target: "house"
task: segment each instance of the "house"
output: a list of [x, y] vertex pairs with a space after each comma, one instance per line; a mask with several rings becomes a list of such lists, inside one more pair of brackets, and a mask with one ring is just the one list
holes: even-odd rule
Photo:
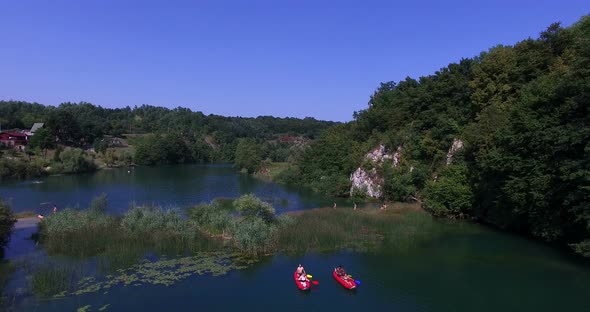
[[0, 144], [9, 147], [15, 148], [24, 149], [24, 146], [26, 146], [28, 142], [28, 136], [24, 133], [20, 132], [2, 131], [0, 133]]
[[34, 123], [32, 127], [29, 131], [25, 131], [24, 133], [28, 136], [33, 136], [36, 131], [44, 126], [44, 123]]

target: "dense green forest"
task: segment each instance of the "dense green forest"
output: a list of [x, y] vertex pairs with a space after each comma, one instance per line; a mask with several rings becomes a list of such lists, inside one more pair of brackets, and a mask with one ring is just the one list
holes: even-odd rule
[[[280, 118], [265, 116], [254, 118], [228, 117], [209, 115], [183, 108], [171, 109], [146, 105], [113, 109], [105, 108], [88, 103], [64, 103], [56, 107], [16, 101], [0, 101], [0, 123], [3, 129], [28, 129], [36, 122], [42, 122], [46, 125], [32, 137], [27, 152], [30, 157], [35, 155], [44, 157], [23, 161], [3, 159], [0, 163], [0, 177], [19, 178], [38, 176], [43, 174], [43, 166], [51, 166], [54, 172], [79, 172], [93, 170], [92, 160], [82, 151], [92, 148], [109, 164], [119, 161], [126, 164], [132, 163], [147, 165], [201, 162], [232, 162], [236, 156], [236, 149], [240, 146], [239, 142], [246, 139], [256, 144], [257, 158], [281, 162], [287, 160], [295, 142], [306, 142], [315, 138], [320, 132], [337, 123], [326, 121], [319, 121], [313, 118]], [[121, 147], [113, 137], [123, 137], [134, 147], [133, 152], [125, 150], [117, 154], [111, 148]], [[58, 149], [51, 163], [44, 159], [48, 149]], [[68, 149], [61, 153], [63, 147], [79, 148], [72, 152]], [[259, 164], [246, 169], [253, 172]], [[13, 155], [15, 151], [4, 151]]]
[[[288, 182], [295, 182], [330, 195], [347, 196], [350, 189], [349, 177], [356, 168], [364, 165], [364, 155], [382, 143], [391, 151], [402, 148], [400, 163], [396, 166], [384, 165], [376, 168], [383, 178], [384, 198], [395, 200], [420, 199], [426, 209], [439, 216], [468, 217], [505, 229], [525, 233], [549, 242], [568, 244], [578, 252], [590, 257], [590, 17], [586, 16], [570, 27], [562, 28], [558, 23], [553, 24], [536, 39], [526, 39], [512, 46], [496, 46], [478, 56], [450, 64], [431, 75], [417, 79], [407, 78], [403, 81], [382, 83], [371, 97], [367, 109], [355, 113], [353, 122], [332, 128], [319, 137], [278, 179]], [[465, 143], [449, 166], [446, 162], [446, 155], [455, 138]]]

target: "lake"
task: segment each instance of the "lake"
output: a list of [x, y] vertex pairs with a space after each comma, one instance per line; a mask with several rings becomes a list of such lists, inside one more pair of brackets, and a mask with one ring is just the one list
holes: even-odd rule
[[[89, 311], [189, 311], [199, 310], [210, 311], [260, 310], [265, 311], [330, 311], [339, 309], [375, 311], [590, 311], [590, 262], [563, 251], [529, 239], [462, 222], [437, 222], [438, 234], [433, 238], [403, 247], [385, 245], [369, 252], [346, 250], [328, 253], [282, 254], [267, 256], [241, 269], [230, 270], [218, 277], [211, 273], [184, 275], [168, 285], [133, 282], [126, 286], [120, 283], [109, 288], [56, 299], [40, 299], [31, 293], [28, 266], [21, 263], [50, 264], [60, 263], [77, 268], [82, 275], [104, 280], [123, 271], [103, 271], [100, 257], [51, 256], [30, 238], [35, 228], [16, 229], [5, 256], [20, 266], [9, 278], [3, 293], [11, 311], [75, 311], [85, 307]], [[33, 181], [2, 183], [0, 187], [0, 197], [10, 199], [15, 210], [48, 213], [54, 203], [60, 207], [86, 207], [93, 196], [107, 193], [111, 213], [117, 214], [126, 210], [130, 202], [155, 204], [172, 207], [183, 207], [220, 197], [235, 198], [242, 194], [252, 193], [273, 204], [279, 213], [331, 205], [334, 199], [256, 179], [237, 173], [228, 165], [188, 165], [164, 167], [104, 170], [94, 174], [73, 176], [55, 176]], [[184, 255], [161, 255], [147, 252], [144, 260], [132, 265], [145, 271], [146, 266], [156, 263], [160, 266], [177, 258], [168, 268], [178, 271], [190, 266]], [[340, 263], [361, 283], [355, 291], [346, 290], [331, 277], [331, 270]], [[298, 291], [291, 275], [300, 262], [319, 284], [307, 292]], [[349, 201], [341, 200], [337, 202], [339, 209], [351, 209]], [[126, 277], [131, 278], [137, 271], [127, 271]], [[376, 209], [369, 206], [362, 209]]]

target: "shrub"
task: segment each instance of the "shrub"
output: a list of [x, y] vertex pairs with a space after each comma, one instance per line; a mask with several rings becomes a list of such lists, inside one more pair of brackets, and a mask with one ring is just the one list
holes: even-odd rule
[[0, 199], [0, 248], [5, 247], [9, 241], [11, 232], [17, 220], [16, 219], [13, 212], [7, 204]]
[[248, 194], [242, 196], [234, 201], [234, 205], [239, 212], [243, 216], [247, 219], [261, 219], [266, 222], [273, 222], [275, 219], [275, 210], [271, 204], [264, 202], [252, 194]]
[[59, 154], [60, 161], [63, 165], [63, 169], [64, 173], [73, 173], [88, 172], [92, 171], [96, 169], [94, 162], [86, 156], [83, 150], [78, 148], [74, 148], [65, 150]]

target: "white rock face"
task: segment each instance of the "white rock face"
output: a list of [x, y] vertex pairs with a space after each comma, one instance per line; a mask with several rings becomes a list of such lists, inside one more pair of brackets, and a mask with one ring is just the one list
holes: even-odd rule
[[377, 171], [375, 167], [379, 166], [386, 161], [392, 161], [393, 167], [398, 167], [401, 159], [402, 147], [398, 147], [396, 151], [393, 155], [387, 153], [385, 146], [381, 144], [381, 145], [372, 151], [366, 154], [365, 159], [373, 164], [373, 168], [368, 171], [360, 167], [355, 170], [350, 176], [351, 186], [350, 192], [351, 196], [356, 191], [365, 192], [369, 197], [378, 198], [382, 197], [382, 192], [383, 178], [377, 174]]
[[455, 138], [451, 146], [448, 151], [446, 158], [446, 165], [450, 165], [452, 162], [454, 156], [457, 152], [463, 148], [464, 144], [462, 140], [458, 139]]
[[382, 196], [381, 184], [383, 183], [382, 179], [377, 175], [375, 167], [367, 172], [362, 168], [358, 167], [351, 175], [350, 179], [352, 183], [350, 194], [352, 196], [355, 190], [365, 192], [369, 197], [373, 197], [378, 198]]

